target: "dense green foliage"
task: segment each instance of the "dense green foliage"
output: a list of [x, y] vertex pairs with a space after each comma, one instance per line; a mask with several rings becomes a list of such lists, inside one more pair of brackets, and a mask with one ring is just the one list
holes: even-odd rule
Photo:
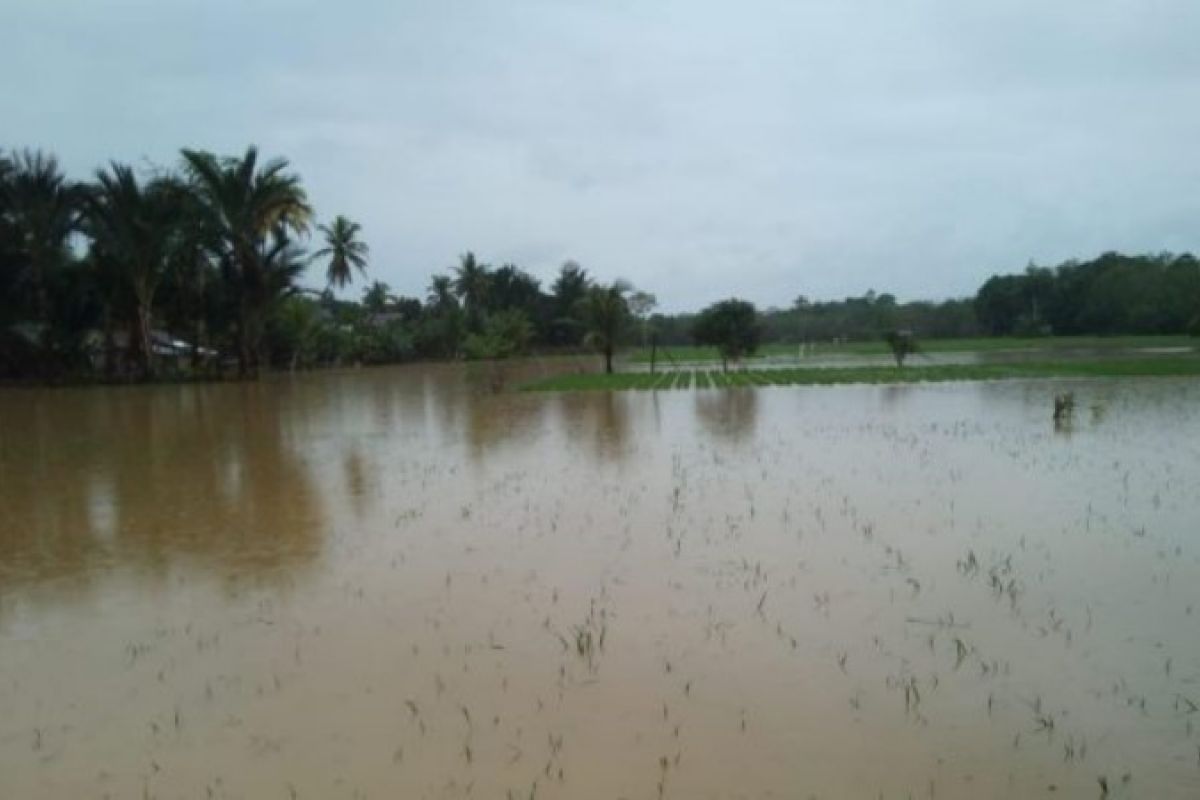
[[[1129, 256], [1108, 252], [1089, 262], [1070, 261], [1053, 268], [1031, 266], [1022, 274], [992, 276], [984, 283], [974, 298], [901, 303], [892, 295], [872, 292], [838, 301], [813, 302], [802, 295], [787, 309], [767, 309], [761, 313], [765, 342], [786, 343], [877, 340], [888, 331], [909, 330], [920, 340], [993, 336], [1200, 334], [1200, 262], [1190, 254]], [[690, 345], [694, 315], [682, 314], [673, 316], [657, 315], [651, 319], [661, 344]]]
[[1089, 262], [1067, 262], [1053, 269], [1031, 266], [1022, 274], [991, 277], [980, 289], [975, 299], [975, 307], [982, 330], [993, 335], [1024, 334], [1156, 334], [1200, 332], [1200, 263], [1191, 255], [1126, 256], [1115, 253], [1107, 253]]
[[[860, 297], [853, 297], [838, 301], [814, 302], [801, 295], [789, 308], [771, 308], [760, 311], [763, 343], [787, 343], [878, 340], [886, 330], [910, 329], [922, 338], [967, 337], [977, 336], [980, 332], [971, 299], [951, 300], [937, 303], [921, 301], [899, 303], [894, 296], [871, 291]], [[667, 345], [691, 345], [695, 314], [653, 315], [651, 322], [660, 343]]]
[[727, 369], [729, 360], [737, 361], [756, 352], [762, 337], [762, 326], [754, 305], [740, 299], [729, 299], [712, 304], [701, 312], [692, 323], [692, 338], [699, 344], [715, 347], [721, 356], [723, 368]]
[[305, 235], [313, 213], [299, 180], [281, 159], [261, 162], [253, 146], [240, 157], [219, 157], [207, 152], [184, 150], [178, 171], [156, 170], [144, 175], [118, 162], [98, 171], [90, 184], [68, 181], [52, 156], [28, 151], [0, 159], [0, 282], [0, 376], [53, 376], [101, 371], [110, 376], [154, 376], [162, 360], [195, 373], [219, 372], [224, 365], [219, 353], [234, 353], [239, 374], [253, 374], [264, 354], [265, 333], [284, 301], [293, 294], [307, 260], [295, 237]]
[[[103, 375], [115, 379], [175, 375], [255, 374], [259, 368], [393, 362], [418, 358], [500, 359], [536, 350], [594, 349], [610, 373], [620, 347], [655, 342], [668, 360], [683, 346], [706, 343], [723, 360], [749, 357], [757, 351], [792, 353], [803, 343], [860, 343], [879, 352], [889, 331], [907, 331], [932, 352], [940, 341], [982, 336], [1200, 334], [1200, 263], [1191, 255], [1132, 256], [1108, 253], [1092, 260], [991, 277], [972, 299], [902, 303], [887, 293], [816, 303], [800, 295], [789, 308], [758, 311], [744, 301], [724, 301], [698, 314], [652, 314], [656, 298], [621, 282], [598, 285], [578, 263], [566, 262], [546, 291], [537, 279], [512, 263], [493, 267], [467, 251], [448, 272], [432, 275], [425, 298], [399, 297], [378, 280], [365, 287], [360, 303], [339, 299], [332, 293], [367, 273], [370, 252], [358, 225], [341, 215], [315, 229], [318, 248], [307, 252], [314, 214], [300, 180], [282, 159], [263, 160], [253, 146], [237, 157], [184, 149], [177, 168], [139, 170], [114, 162], [83, 183], [66, 178], [53, 157], [36, 151], [0, 153], [0, 379]], [[322, 293], [300, 288], [299, 279], [314, 261], [329, 287]]]
[[908, 356], [919, 351], [916, 339], [912, 332], [907, 330], [888, 331], [883, 338], [896, 362], [897, 367], [903, 367]]
[[620, 281], [607, 286], [592, 286], [583, 295], [576, 307], [585, 332], [584, 342], [603, 354], [606, 374], [612, 374], [614, 352], [621, 342], [629, 326], [631, 315], [627, 297], [631, 287]]
[[[119, 162], [97, 172], [91, 182], [69, 181], [53, 157], [39, 152], [0, 153], [0, 378], [107, 377], [111, 379], [147, 378], [164, 373], [176, 376], [254, 375], [261, 366], [299, 368], [320, 365], [388, 363], [416, 358], [498, 359], [523, 354], [533, 346], [580, 348], [593, 345], [609, 364], [630, 330], [626, 285], [596, 286], [579, 265], [567, 262], [547, 294], [536, 279], [511, 263], [494, 268], [467, 252], [450, 274], [433, 275], [426, 299], [393, 296], [386, 283], [375, 281], [364, 289], [361, 302], [340, 300], [332, 292], [367, 274], [369, 250], [358, 224], [341, 215], [317, 227], [319, 250], [305, 252], [314, 214], [300, 180], [281, 159], [262, 161], [251, 147], [237, 158], [184, 149], [177, 169], [136, 170]], [[297, 281], [314, 261], [323, 272], [328, 288], [319, 293], [303, 289]]]

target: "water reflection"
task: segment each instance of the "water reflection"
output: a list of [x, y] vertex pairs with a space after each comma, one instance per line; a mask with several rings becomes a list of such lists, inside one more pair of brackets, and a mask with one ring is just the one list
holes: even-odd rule
[[[1200, 456], [1195, 436], [1200, 390], [1195, 382], [1007, 382], [890, 388], [860, 386], [570, 394], [481, 394], [451, 368], [411, 367], [275, 378], [258, 385], [0, 394], [0, 686], [0, 797], [80, 796], [100, 785], [112, 796], [652, 797], [775, 796], [794, 786], [821, 797], [1033, 796], [1050, 784], [1060, 796], [1095, 796], [1097, 770], [1063, 760], [1063, 747], [1087, 740], [1093, 764], [1122, 764], [1150, 797], [1196, 797], [1195, 744], [1179, 708], [1200, 658], [1194, 628], [1198, 575], [1194, 493]], [[1049, 433], [1055, 393], [1076, 392], [1078, 431], [1068, 444]], [[1032, 697], [1058, 728], [1033, 735]], [[1109, 409], [1103, 427], [1088, 424], [1094, 405]]]
[[373, 480], [369, 472], [369, 468], [363, 455], [357, 446], [351, 446], [344, 456], [343, 467], [347, 498], [357, 518], [361, 520], [372, 503], [374, 493], [372, 489]]
[[891, 411], [896, 410], [909, 395], [909, 390], [911, 385], [901, 384], [886, 384], [880, 387], [880, 395], [883, 407]]
[[575, 413], [584, 417], [591, 432], [587, 438], [597, 461], [621, 462], [629, 455], [631, 416], [629, 403], [647, 398], [618, 392], [601, 392], [589, 395], [581, 395], [575, 405]]
[[[465, 405], [463, 420], [466, 424], [466, 433], [472, 458], [477, 461], [493, 455], [506, 444], [531, 443], [545, 413], [545, 407], [532, 396], [476, 394], [460, 398], [456, 401]], [[456, 402], [452, 400], [445, 400], [441, 402]]]
[[735, 390], [702, 391], [695, 393], [694, 406], [696, 416], [706, 431], [715, 437], [736, 442], [741, 442], [752, 437], [757, 423], [760, 399], [758, 391], [751, 389], [733, 389]]
[[262, 568], [310, 561], [320, 550], [321, 507], [311, 474], [286, 436], [286, 395], [265, 386], [168, 387], [13, 393], [0, 398], [0, 577], [6, 586], [47, 577], [85, 577], [100, 566], [131, 565], [151, 575], [164, 575], [175, 562], [225, 569], [232, 564]]

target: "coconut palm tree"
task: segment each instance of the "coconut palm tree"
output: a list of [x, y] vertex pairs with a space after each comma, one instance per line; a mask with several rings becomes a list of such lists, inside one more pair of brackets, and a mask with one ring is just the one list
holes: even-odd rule
[[562, 266], [559, 274], [551, 288], [551, 307], [552, 319], [550, 327], [550, 339], [553, 344], [578, 346], [584, 333], [578, 316], [578, 312], [582, 299], [591, 285], [591, 280], [586, 270], [574, 261], [567, 261]]
[[319, 229], [325, 238], [326, 246], [314, 254], [314, 259], [328, 257], [327, 280], [329, 286], [340, 289], [352, 282], [355, 267], [365, 279], [369, 246], [358, 238], [362, 226], [339, 214], [330, 226], [320, 225]]
[[166, 321], [174, 330], [187, 331], [192, 345], [192, 366], [199, 369], [202, 359], [201, 355], [207, 348], [209, 333], [220, 324], [218, 319], [223, 310], [215, 301], [213, 289], [219, 288], [219, 274], [211, 256], [214, 233], [207, 224], [195, 194], [183, 186], [179, 197], [180, 215], [177, 221], [177, 235], [169, 256], [169, 262], [160, 291]]
[[166, 272], [172, 249], [180, 231], [183, 187], [171, 178], [155, 178], [147, 182], [140, 181], [131, 167], [114, 162], [108, 170], [98, 170], [95, 185], [89, 192], [84, 225], [95, 244], [114, 263], [120, 277], [134, 298], [135, 316], [131, 338], [145, 377], [154, 376], [154, 363], [151, 330], [155, 293]]
[[579, 315], [585, 326], [584, 343], [603, 353], [606, 373], [612, 374], [614, 352], [630, 319], [630, 312], [626, 296], [630, 290], [630, 285], [623, 281], [617, 281], [609, 285], [591, 286], [580, 302]]
[[264, 289], [274, 278], [267, 275], [265, 257], [270, 251], [272, 234], [280, 230], [286, 234], [307, 232], [312, 210], [297, 175], [287, 172], [288, 161], [276, 158], [260, 165], [257, 148], [250, 146], [242, 157], [220, 158], [204, 151], [186, 150], [182, 152], [185, 168], [209, 228], [214, 232], [211, 247], [238, 304], [237, 333], [239, 373], [245, 377], [254, 365], [266, 310], [263, 304], [268, 294]]
[[388, 305], [392, 300], [391, 288], [387, 283], [376, 281], [364, 290], [362, 304], [366, 310], [372, 313], [381, 313], [385, 311]]
[[468, 328], [474, 332], [479, 332], [481, 328], [482, 315], [485, 305], [490, 282], [490, 272], [487, 265], [479, 263], [473, 253], [469, 251], [460, 256], [460, 263], [454, 270], [453, 284], [456, 293], [462, 302], [467, 315]]
[[303, 249], [296, 245], [285, 226], [278, 224], [261, 250], [260, 270], [256, 273], [259, 278], [248, 287], [255, 308], [260, 310], [250, 318], [250, 336], [256, 350], [254, 354], [256, 362], [262, 358], [258, 351], [267, 319], [281, 308], [285, 301], [300, 292], [295, 282], [305, 269], [307, 261]]
[[35, 319], [44, 326], [49, 322], [49, 305], [48, 284], [52, 272], [69, 260], [68, 240], [78, 230], [83, 194], [79, 186], [67, 180], [54, 157], [39, 151], [26, 150], [15, 154], [5, 168], [4, 190], [11, 249], [17, 272], [15, 283], [30, 305]]
[[17, 235], [10, 216], [10, 181], [14, 169], [12, 161], [0, 151], [0, 326], [4, 325], [9, 315], [19, 307], [15, 299], [17, 279]]
[[458, 306], [455, 297], [453, 280], [447, 275], [436, 274], [432, 277], [427, 293], [427, 304], [437, 312], [442, 313]]

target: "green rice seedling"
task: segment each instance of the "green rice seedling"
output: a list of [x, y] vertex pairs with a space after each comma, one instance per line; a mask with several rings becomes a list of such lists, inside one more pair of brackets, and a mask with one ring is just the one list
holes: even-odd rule
[[[1200, 359], [1191, 351], [1185, 354], [1160, 357], [1086, 359], [1034, 362], [943, 364], [899, 368], [891, 366], [815, 367], [785, 369], [746, 370], [730, 373], [710, 372], [709, 381], [715, 386], [880, 384], [1028, 379], [1120, 377], [1192, 377], [1200, 375]], [[523, 390], [552, 391], [610, 390], [648, 388], [646, 375], [654, 382], [660, 377], [634, 373], [616, 373], [554, 376], [524, 384]]]

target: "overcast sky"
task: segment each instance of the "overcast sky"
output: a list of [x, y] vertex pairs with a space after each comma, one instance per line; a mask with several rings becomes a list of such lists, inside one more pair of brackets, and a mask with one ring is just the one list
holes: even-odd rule
[[0, 147], [38, 146], [54, 150], [71, 173], [83, 178], [107, 158], [172, 164], [181, 145], [235, 154], [251, 143], [293, 162], [323, 220], [341, 212], [362, 223], [372, 252], [371, 276], [422, 297], [431, 271], [448, 269], [467, 248], [494, 265], [510, 260], [546, 280], [570, 257], [601, 278], [623, 277], [658, 295], [664, 310], [682, 310], [736, 294], [764, 305], [787, 305], [798, 293], [822, 299], [889, 290], [903, 299], [970, 295], [989, 274], [1111, 250], [1200, 250], [1200, 3], [1195, 0], [1004, 0], [769, 2], [502, 0], [0, 0]]

